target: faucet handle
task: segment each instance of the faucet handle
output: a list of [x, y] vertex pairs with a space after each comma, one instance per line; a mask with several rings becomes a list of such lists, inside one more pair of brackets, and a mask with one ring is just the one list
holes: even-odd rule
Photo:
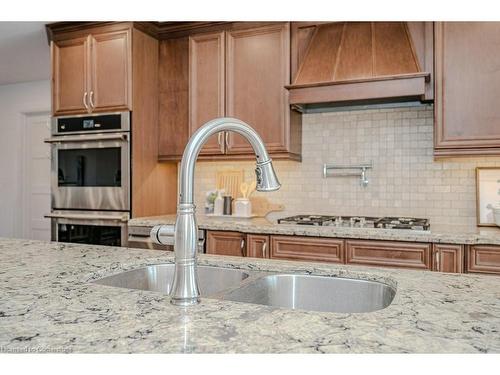
[[175, 224], [170, 224], [168, 225], [157, 225], [152, 228], [150, 233], [150, 237], [153, 242], [154, 243], [162, 245], [174, 245], [175, 233]]

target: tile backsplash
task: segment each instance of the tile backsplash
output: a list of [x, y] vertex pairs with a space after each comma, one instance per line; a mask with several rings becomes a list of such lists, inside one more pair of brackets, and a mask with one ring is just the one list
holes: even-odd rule
[[[275, 168], [283, 187], [278, 191], [264, 195], [273, 202], [285, 204], [285, 211], [269, 214], [270, 219], [301, 213], [341, 215], [406, 216], [430, 218], [431, 229], [472, 231], [476, 229], [476, 200], [475, 167], [480, 166], [500, 166], [500, 157], [482, 157], [433, 160], [433, 109], [431, 104], [393, 108], [359, 109], [307, 114], [303, 115], [302, 163], [289, 161], [274, 161]], [[195, 201], [201, 212], [204, 206], [205, 192], [215, 187], [216, 170], [244, 168], [246, 180], [254, 179], [254, 161], [242, 162], [199, 162], [196, 167], [195, 184]], [[367, 187], [361, 187], [359, 177], [336, 177], [324, 179], [322, 175], [322, 163], [345, 164], [357, 164], [373, 161], [373, 168], [367, 172], [369, 183]]]

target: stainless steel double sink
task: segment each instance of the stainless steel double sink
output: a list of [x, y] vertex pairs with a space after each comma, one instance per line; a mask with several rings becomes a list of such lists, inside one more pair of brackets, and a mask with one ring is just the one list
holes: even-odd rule
[[[209, 266], [198, 266], [198, 272], [201, 297], [211, 298], [283, 308], [325, 312], [355, 313], [376, 311], [385, 308], [390, 305], [397, 291], [390, 286], [381, 282], [335, 277], [280, 273], [250, 271]], [[149, 266], [129, 271], [92, 281], [92, 283], [115, 287], [158, 292], [164, 294], [169, 294], [174, 272], [174, 265], [170, 263]]]

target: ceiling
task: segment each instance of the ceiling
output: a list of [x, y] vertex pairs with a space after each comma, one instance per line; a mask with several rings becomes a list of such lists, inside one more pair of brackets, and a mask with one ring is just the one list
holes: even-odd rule
[[46, 22], [0, 22], [0, 85], [48, 79], [50, 78], [50, 51], [44, 26]]

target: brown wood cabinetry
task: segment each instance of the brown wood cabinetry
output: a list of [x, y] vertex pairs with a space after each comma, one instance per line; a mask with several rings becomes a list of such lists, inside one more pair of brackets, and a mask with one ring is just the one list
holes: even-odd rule
[[435, 73], [436, 77], [435, 108], [435, 156], [471, 155], [487, 155], [500, 154], [500, 110], [497, 102], [500, 95], [500, 48], [500, 23], [494, 22], [438, 22], [435, 26]]
[[271, 238], [271, 253], [270, 257], [274, 259], [300, 260], [305, 261], [313, 261], [339, 263], [344, 263], [344, 240], [340, 239], [307, 237], [285, 236], [272, 235]]
[[52, 55], [52, 104], [54, 114], [87, 113], [87, 99], [85, 93], [88, 95], [89, 88], [88, 75], [89, 67], [90, 37], [86, 36], [63, 41], [56, 43], [52, 43], [51, 51]]
[[206, 250], [207, 254], [225, 255], [236, 256], [245, 256], [246, 250], [246, 235], [238, 232], [218, 231], [207, 231], [207, 235]]
[[482, 245], [474, 245], [468, 247], [467, 254], [467, 267], [466, 271], [472, 273], [483, 273], [500, 274], [500, 246]]
[[464, 270], [464, 245], [446, 244], [433, 244], [432, 269], [434, 271], [453, 273], [462, 273]]
[[107, 111], [125, 109], [130, 109], [131, 97], [131, 81], [132, 77], [131, 72], [131, 41], [130, 30], [128, 30], [91, 35], [91, 80], [89, 96], [89, 103], [93, 111]]
[[[227, 48], [226, 55], [227, 59], [226, 78], [226, 116], [240, 119], [251, 125], [264, 140], [267, 150], [272, 153], [289, 151], [289, 111], [287, 99], [288, 92], [285, 88], [290, 79], [290, 64], [289, 25], [286, 23], [245, 30], [233, 30], [227, 32]], [[242, 137], [233, 133], [229, 133], [226, 146], [228, 154], [245, 154], [252, 153], [252, 149], [249, 143]]]
[[247, 248], [246, 249], [246, 256], [250, 257], [261, 258], [269, 258], [270, 253], [269, 250], [269, 236], [265, 235], [247, 234], [246, 244]]
[[132, 96], [131, 91], [131, 61], [132, 57], [131, 40], [131, 31], [127, 30], [104, 32], [93, 34], [88, 34], [65, 40], [52, 41], [52, 74], [53, 86], [52, 95], [54, 115], [79, 114], [131, 109]]
[[[164, 111], [160, 106], [160, 160], [178, 160], [190, 136], [206, 122], [217, 117], [235, 117], [248, 123], [260, 134], [272, 158], [287, 158], [299, 160], [301, 151], [301, 116], [298, 112], [291, 110], [288, 104], [288, 93], [284, 86], [290, 82], [290, 42], [289, 23], [277, 23], [255, 26], [239, 23], [226, 25], [226, 29], [205, 33], [193, 33], [189, 37], [162, 41], [160, 49], [160, 88], [160, 98], [164, 97], [167, 102]], [[245, 159], [254, 157], [253, 151], [246, 139], [231, 132], [224, 132], [214, 136], [206, 143], [200, 154], [201, 159], [209, 160], [230, 159]], [[179, 101], [174, 103], [165, 96], [176, 96], [178, 92], [183, 99], [184, 91], [188, 92], [188, 108], [184, 110], [186, 103]], [[184, 78], [180, 57], [186, 54], [187, 49], [189, 70], [188, 79]], [[188, 129], [187, 135], [182, 129]], [[178, 114], [172, 115], [173, 109]]]
[[[83, 24], [75, 23], [60, 23], [49, 25], [48, 29], [51, 42], [52, 64], [52, 110], [54, 115], [66, 115], [85, 114], [91, 112], [103, 112], [132, 110], [131, 115], [132, 179], [132, 217], [156, 215], [174, 213], [176, 208], [177, 184], [177, 165], [173, 163], [158, 163], [159, 113], [159, 43], [157, 39], [130, 22], [120, 22], [102, 23], [88, 22]], [[132, 102], [136, 104], [132, 109]]]
[[[208, 121], [225, 115], [225, 32], [208, 33], [189, 37], [189, 134], [191, 135], [199, 128]], [[206, 142], [199, 154], [217, 155], [221, 155], [225, 153], [225, 147], [222, 133], [213, 136]]]
[[430, 269], [431, 244], [387, 241], [382, 241], [350, 240], [346, 240], [346, 258], [347, 264], [370, 265], [419, 269]]

